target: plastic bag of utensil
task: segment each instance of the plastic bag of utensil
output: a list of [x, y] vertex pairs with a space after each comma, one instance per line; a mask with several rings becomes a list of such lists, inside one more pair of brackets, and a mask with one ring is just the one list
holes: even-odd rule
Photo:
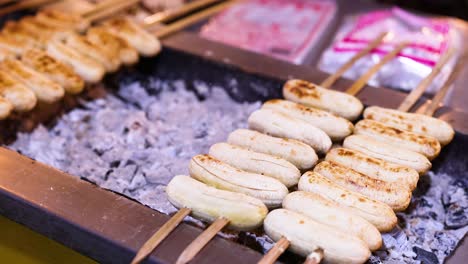
[[380, 10], [354, 16], [346, 17], [331, 46], [323, 53], [318, 65], [320, 69], [332, 74], [358, 52], [364, 48], [374, 39], [383, 32], [389, 32], [381, 44], [360, 60], [349, 70], [343, 76], [350, 79], [357, 79], [373, 65], [379, 62], [383, 56], [394, 48], [400, 43], [407, 42], [408, 46], [399, 53], [397, 57], [386, 64], [374, 75], [368, 84], [379, 87], [387, 87], [409, 91], [415, 88], [431, 71], [443, 53], [450, 47], [456, 48], [457, 52], [444, 67], [428, 89], [426, 93], [434, 93], [443, 83], [453, 69], [456, 59], [461, 55], [463, 34], [454, 20], [447, 18], [433, 18], [419, 16], [397, 8]]

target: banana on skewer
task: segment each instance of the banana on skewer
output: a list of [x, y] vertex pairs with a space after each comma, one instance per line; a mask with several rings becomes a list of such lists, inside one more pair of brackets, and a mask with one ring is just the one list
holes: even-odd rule
[[256, 152], [264, 153], [282, 158], [290, 162], [301, 170], [310, 168], [316, 164], [318, 158], [314, 150], [308, 145], [296, 140], [279, 138], [266, 135], [252, 130], [243, 129], [239, 129], [231, 132], [227, 140], [228, 143], [246, 148]]
[[261, 200], [266, 206], [272, 208], [280, 206], [284, 197], [288, 194], [288, 190], [285, 185], [276, 179], [258, 174], [245, 172], [229, 165], [208, 155], [197, 155], [191, 159], [189, 167], [190, 176], [204, 183], [217, 188], [246, 194]]
[[37, 100], [35, 94], [22, 83], [14, 79], [11, 75], [4, 71], [0, 71], [0, 96], [10, 102], [14, 110], [20, 112], [28, 111], [34, 108], [36, 104]]
[[90, 22], [84, 18], [78, 15], [70, 13], [63, 13], [57, 10], [49, 9], [37, 13], [35, 17], [38, 21], [51, 27], [74, 30], [81, 32], [85, 31], [89, 26]]

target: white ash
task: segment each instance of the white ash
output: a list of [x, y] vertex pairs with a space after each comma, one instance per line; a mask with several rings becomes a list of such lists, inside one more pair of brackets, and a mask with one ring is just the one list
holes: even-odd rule
[[155, 81], [151, 84], [167, 91], [157, 95], [151, 95], [137, 82], [119, 88], [118, 97], [110, 95], [102, 99], [82, 103], [82, 107], [63, 115], [51, 129], [40, 126], [31, 133], [19, 133], [16, 141], [9, 147], [37, 160], [74, 175], [85, 178], [104, 188], [127, 195], [156, 210], [169, 214], [176, 210], [167, 200], [164, 189], [172, 177], [179, 174], [188, 174], [188, 162], [192, 156], [207, 152], [212, 144], [226, 140], [228, 134], [234, 130], [246, 126], [246, 121], [249, 114], [260, 107], [260, 103], [238, 103], [233, 101], [222, 88], [212, 87], [202, 82], [196, 82], [192, 85], [197, 89], [197, 94], [209, 95], [201, 102], [194, 93], [185, 89], [184, 81], [167, 82]]
[[[192, 85], [197, 89], [197, 95], [204, 97], [204, 101], [200, 101], [194, 93], [186, 90], [184, 81], [168, 82], [153, 79], [145, 89], [163, 91], [158, 95], [151, 95], [137, 82], [121, 87], [118, 93], [118, 97], [110, 95], [103, 99], [82, 103], [82, 107], [65, 114], [51, 129], [41, 126], [28, 134], [20, 133], [17, 140], [10, 147], [28, 156], [74, 175], [85, 178], [103, 187], [129, 196], [159, 211], [169, 214], [175, 211], [166, 198], [164, 190], [165, 186], [174, 175], [187, 173], [189, 159], [195, 155], [206, 152], [213, 143], [224, 141], [229, 133], [238, 128], [245, 127], [248, 115], [259, 107], [261, 103], [243, 104], [232, 101], [223, 89], [212, 87], [202, 82], [196, 82]], [[399, 226], [389, 233], [383, 235], [384, 247], [372, 255], [369, 263], [442, 263], [468, 231], [468, 208], [467, 179], [456, 180], [448, 175], [431, 173], [423, 178], [415, 193], [409, 211], [399, 214]], [[226, 238], [231, 239], [265, 252], [272, 246], [272, 241], [267, 237], [256, 232], [241, 233], [238, 238], [231, 232], [222, 234]], [[189, 220], [200, 227], [204, 225], [193, 218]], [[418, 194], [422, 189], [426, 190], [422, 194]]]

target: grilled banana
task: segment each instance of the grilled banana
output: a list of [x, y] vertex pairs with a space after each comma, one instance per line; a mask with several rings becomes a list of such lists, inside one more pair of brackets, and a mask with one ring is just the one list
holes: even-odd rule
[[128, 42], [132, 46], [137, 49], [139, 53], [145, 56], [153, 56], [160, 52], [161, 48], [161, 45], [158, 39], [129, 18], [125, 17], [115, 17], [104, 22], [103, 25], [112, 33]]
[[314, 168], [314, 172], [326, 177], [337, 184], [349, 190], [360, 193], [374, 200], [380, 201], [387, 204], [395, 211], [404, 211], [408, 206], [411, 200], [411, 191], [406, 185], [391, 183], [380, 180], [374, 179], [334, 162], [328, 161], [322, 161]]
[[121, 62], [126, 65], [131, 65], [137, 63], [139, 59], [137, 50], [132, 47], [124, 40], [112, 34], [106, 29], [102, 27], [93, 27], [88, 30], [86, 34], [86, 38], [92, 43], [98, 46], [101, 46], [104, 50], [108, 51], [110, 56], [117, 56]]
[[372, 251], [379, 249], [382, 245], [382, 238], [380, 232], [371, 223], [329, 199], [317, 194], [301, 191], [297, 191], [291, 193], [286, 196], [283, 202], [283, 208], [300, 213], [322, 224], [328, 225], [341, 231], [356, 236], [365, 242]]
[[120, 66], [120, 60], [118, 56], [114, 57], [110, 57], [103, 49], [103, 48], [97, 45], [90, 41], [86, 38], [77, 34], [71, 34], [66, 37], [65, 42], [66, 45], [78, 51], [83, 55], [86, 56], [104, 66], [107, 72], [115, 72]]
[[443, 145], [449, 144], [453, 138], [455, 133], [452, 127], [446, 122], [439, 119], [420, 114], [402, 112], [397, 110], [390, 109], [373, 106], [367, 108], [364, 112], [364, 118], [378, 121], [399, 129], [434, 137]]
[[38, 20], [34, 17], [28, 16], [30, 17], [25, 17], [20, 20], [19, 23], [24, 29], [25, 31], [29, 32], [35, 36], [38, 32], [39, 33], [48, 39], [55, 39], [60, 40], [64, 39], [69, 35], [73, 33], [71, 30], [67, 29], [62, 29], [54, 27], [52, 27], [47, 24], [45, 24]]
[[235, 168], [208, 155], [197, 155], [191, 159], [189, 167], [190, 175], [194, 178], [200, 181], [217, 188], [246, 194], [259, 199], [267, 205], [265, 206], [272, 208], [280, 206], [283, 199], [288, 193], [288, 188], [278, 180], [258, 174], [250, 173]]
[[15, 111], [19, 111], [19, 112], [32, 110], [36, 104], [37, 100], [35, 94], [29, 89], [20, 82], [15, 80], [11, 75], [3, 71], [0, 71], [0, 96], [5, 99], [11, 103]]
[[290, 250], [305, 257], [318, 248], [324, 249], [324, 261], [327, 263], [365, 263], [371, 254], [368, 247], [364, 241], [353, 235], [338, 230], [330, 226], [318, 222], [306, 216], [290, 210], [282, 209], [278, 209], [269, 213], [264, 221], [264, 227], [266, 234], [276, 241], [283, 237], [290, 241]]
[[17, 60], [6, 60], [0, 63], [0, 69], [10, 75], [16, 80], [20, 82], [25, 86], [34, 92], [35, 95], [39, 101], [50, 103], [60, 100], [64, 95], [64, 89], [57, 83], [52, 81], [43, 75], [33, 70]]
[[340, 205], [347, 208], [355, 214], [360, 216], [370, 222], [381, 232], [388, 232], [396, 226], [397, 222], [397, 218], [393, 210], [386, 204], [379, 201], [373, 200], [359, 193], [348, 190], [333, 182], [327, 178], [317, 173], [310, 171], [308, 171], [301, 176], [298, 186], [299, 190], [317, 194], [334, 201]]
[[251, 114], [248, 120], [249, 128], [270, 135], [278, 137], [295, 139], [310, 145], [316, 152], [325, 153], [329, 150], [332, 144], [331, 140], [325, 132], [310, 124], [301, 120], [277, 111], [269, 109], [260, 109]]
[[277, 99], [273, 99], [264, 103], [262, 107], [264, 109], [270, 109], [278, 111], [309, 123], [325, 132], [333, 141], [340, 141], [353, 132], [353, 124], [349, 121], [332, 113], [311, 107], [308, 107], [300, 104], [285, 100]]
[[411, 168], [392, 163], [379, 159], [371, 157], [360, 151], [343, 148], [333, 148], [327, 153], [326, 160], [337, 163], [373, 178], [388, 182], [401, 183], [407, 185], [410, 190], [414, 190], [419, 179], [419, 175], [417, 171]]
[[373, 120], [365, 119], [358, 122], [356, 125], [354, 133], [359, 135], [363, 135], [371, 137], [377, 140], [381, 141], [406, 149], [420, 153], [432, 160], [440, 153], [441, 148], [440, 144], [436, 138], [398, 129]]
[[25, 51], [21, 58], [21, 60], [24, 64], [28, 66], [52, 80], [61, 85], [67, 93], [74, 94], [80, 93], [84, 88], [84, 83], [83, 79], [76, 74], [70, 67], [64, 64], [47, 54], [47, 53], [37, 49], [32, 49]]
[[81, 32], [85, 30], [90, 26], [90, 22], [84, 18], [78, 15], [69, 13], [64, 13], [57, 10], [47, 9], [49, 10], [44, 10], [36, 14], [35, 19], [40, 22], [49, 26], [57, 28], [64, 29], [76, 30]]
[[25, 42], [19, 41], [15, 38], [10, 37], [8, 34], [0, 34], [0, 48], [1, 48], [15, 54], [15, 55], [19, 55], [23, 53], [25, 50], [29, 49], [29, 45]]
[[0, 96], [0, 120], [6, 119], [10, 114], [13, 109], [13, 105], [7, 100], [4, 98]]
[[229, 227], [236, 230], [245, 231], [254, 229], [262, 225], [263, 221], [269, 211], [264, 204], [259, 200], [244, 194], [217, 189], [206, 185], [187, 176], [178, 175], [174, 177], [169, 183], [166, 188], [166, 192], [169, 200], [176, 208], [188, 208], [192, 210], [191, 214], [197, 218], [208, 222], [212, 222], [217, 219], [222, 217], [229, 220]]
[[318, 158], [314, 150], [309, 146], [299, 141], [291, 139], [285, 139], [273, 137], [251, 130], [239, 129], [231, 133], [228, 138], [228, 143], [239, 146], [244, 147], [253, 151], [263, 153], [282, 158], [290, 162], [300, 169], [308, 169], [315, 165], [318, 159]]
[[68, 65], [82, 78], [86, 81], [91, 83], [95, 83], [101, 81], [105, 73], [105, 68], [100, 64], [91, 59], [86, 56], [60, 42], [56, 41], [51, 41], [47, 47], [47, 52], [52, 56], [58, 60]]
[[283, 87], [283, 95], [287, 100], [328, 111], [352, 121], [359, 117], [363, 109], [363, 104], [355, 97], [345, 93], [323, 88], [306, 81], [300, 80], [288, 80]]
[[346, 148], [357, 150], [362, 152], [369, 156], [387, 161], [393, 163], [409, 167], [414, 169], [421, 175], [427, 172], [432, 166], [430, 161], [423, 155], [416, 152], [394, 146], [363, 135], [353, 135], [348, 137], [344, 140], [343, 145]]
[[299, 170], [291, 163], [281, 158], [262, 153], [256, 152], [240, 147], [226, 143], [217, 143], [210, 148], [209, 155], [232, 166], [246, 171], [271, 177], [276, 179], [283, 183], [288, 188], [297, 184], [301, 175]]

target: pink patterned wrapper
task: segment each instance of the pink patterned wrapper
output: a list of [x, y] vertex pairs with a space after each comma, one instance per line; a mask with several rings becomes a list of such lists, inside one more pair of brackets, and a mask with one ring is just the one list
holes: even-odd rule
[[249, 0], [238, 4], [212, 18], [202, 29], [200, 34], [205, 38], [233, 46], [271, 56], [298, 64], [303, 63], [332, 18], [336, 11], [336, 4], [331, 1], [293, 0]]

